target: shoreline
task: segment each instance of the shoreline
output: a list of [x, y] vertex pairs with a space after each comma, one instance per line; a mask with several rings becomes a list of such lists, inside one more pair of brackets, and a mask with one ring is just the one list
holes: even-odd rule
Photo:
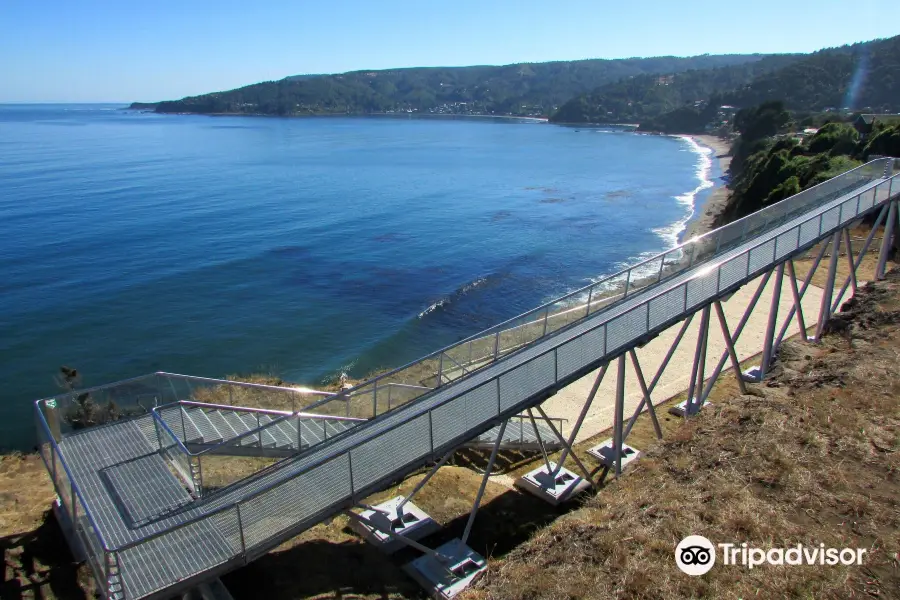
[[695, 206], [694, 214], [688, 222], [679, 239], [679, 244], [715, 229], [714, 221], [725, 211], [730, 193], [726, 186], [728, 170], [731, 162], [731, 143], [719, 137], [710, 135], [690, 135], [686, 136], [699, 145], [708, 148], [712, 151], [711, 159], [717, 160], [721, 172], [720, 176], [712, 180], [714, 186], [707, 199], [700, 205]]

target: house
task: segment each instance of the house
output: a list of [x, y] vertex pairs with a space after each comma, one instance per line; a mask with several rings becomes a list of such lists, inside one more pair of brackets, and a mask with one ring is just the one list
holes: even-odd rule
[[853, 123], [854, 128], [859, 132], [861, 140], [865, 140], [868, 135], [873, 131], [876, 123], [887, 125], [893, 125], [900, 124], [900, 114], [861, 114]]

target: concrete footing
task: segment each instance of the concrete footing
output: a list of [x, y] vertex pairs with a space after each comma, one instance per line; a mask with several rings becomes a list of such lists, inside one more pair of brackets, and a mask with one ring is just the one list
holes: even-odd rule
[[435, 551], [439, 558], [432, 555], [424, 555], [407, 564], [403, 570], [427, 590], [432, 597], [441, 600], [452, 599], [474, 582], [487, 569], [486, 560], [456, 538], [439, 547]]
[[[669, 413], [678, 417], [684, 417], [687, 410], [687, 399], [669, 409]], [[700, 405], [696, 404], [700, 401], [697, 399], [693, 399], [689, 416], [699, 413], [702, 408], [712, 406], [712, 403], [708, 401]]]
[[745, 382], [754, 383], [759, 383], [762, 379], [761, 372], [761, 368], [758, 364], [745, 370], [740, 374]]
[[[360, 514], [361, 519], [350, 519], [350, 527], [368, 541], [385, 553], [392, 553], [407, 546], [400, 540], [384, 533], [379, 530], [390, 531], [415, 541], [425, 537], [440, 529], [439, 525], [426, 513], [410, 501], [403, 506], [403, 513], [402, 518], [396, 510], [405, 497], [399, 496], [375, 506], [375, 510], [366, 510]], [[369, 526], [366, 521], [373, 524]]]
[[531, 493], [553, 505], [558, 505], [591, 486], [590, 483], [582, 477], [565, 468], [560, 469], [555, 478], [550, 477], [557, 464], [550, 462], [551, 469], [549, 472], [546, 465], [531, 471], [516, 481], [516, 486]]
[[[594, 457], [607, 467], [611, 469], [615, 469], [615, 457], [614, 440], [611, 438], [590, 449], [586, 452]], [[622, 448], [622, 471], [632, 462], [638, 459], [642, 455], [640, 451], [629, 445], [623, 443]]]

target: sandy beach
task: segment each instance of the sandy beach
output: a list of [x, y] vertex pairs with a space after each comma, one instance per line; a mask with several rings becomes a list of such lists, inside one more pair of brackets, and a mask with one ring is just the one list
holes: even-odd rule
[[697, 208], [696, 213], [689, 223], [681, 239], [686, 240], [707, 232], [714, 228], [713, 223], [716, 218], [724, 209], [728, 199], [729, 191], [725, 185], [727, 180], [725, 176], [731, 163], [730, 149], [731, 143], [719, 137], [708, 135], [695, 135], [690, 137], [699, 144], [711, 148], [720, 168], [721, 176], [714, 180], [715, 187], [705, 203]]

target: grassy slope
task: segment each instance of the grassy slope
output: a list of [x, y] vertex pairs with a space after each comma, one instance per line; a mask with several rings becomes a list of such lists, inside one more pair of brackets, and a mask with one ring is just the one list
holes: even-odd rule
[[[900, 336], [900, 271], [893, 271], [888, 281], [862, 293], [850, 312], [833, 321], [839, 334], [827, 337], [819, 347], [786, 342], [774, 377], [763, 386], [751, 386], [751, 395], [740, 396], [730, 376], [716, 388], [716, 405], [681, 427], [649, 451], [623, 479], [608, 486], [579, 509], [541, 531], [502, 560], [492, 564], [487, 577], [468, 598], [803, 598], [900, 597], [898, 562], [900, 435], [899, 384], [895, 378]], [[674, 565], [673, 550], [678, 541], [689, 534], [705, 535], [715, 542], [737, 541], [764, 547], [780, 547], [798, 544], [869, 548], [863, 567], [768, 567], [752, 570], [717, 566], [705, 577], [693, 578], [681, 574]]]
[[[753, 396], [739, 397], [731, 376], [724, 377], [712, 392], [716, 406], [689, 422], [663, 416], [665, 442], [655, 443], [646, 419], [639, 422], [628, 441], [649, 453], [619, 481], [610, 483], [581, 505], [557, 510], [508, 487], [512, 477], [492, 479], [472, 534], [471, 546], [492, 557], [489, 574], [469, 598], [682, 597], [898, 597], [898, 459], [900, 414], [893, 375], [900, 343], [900, 274], [895, 273], [862, 303], [864, 310], [836, 323], [852, 322], [852, 349], [843, 330], [819, 347], [787, 345], [777, 376], [765, 386], [754, 386]], [[346, 530], [346, 516], [328, 525], [319, 525], [224, 580], [236, 598], [421, 597], [421, 591], [398, 568], [416, 554], [407, 551], [388, 559]], [[54, 493], [37, 455], [0, 456], [0, 547], [5, 565], [0, 598], [83, 598], [91, 592], [86, 567], [73, 565], [65, 543], [48, 509]], [[706, 534], [715, 541], [744, 540], [763, 546], [803, 542], [869, 547], [868, 561], [862, 568], [770, 567], [749, 572], [717, 567], [703, 578], [688, 578], [675, 569], [671, 549], [687, 533]], [[457, 466], [443, 469], [416, 500], [446, 528], [428, 541], [430, 545], [460, 534], [480, 477], [474, 470]], [[511, 476], [535, 467], [534, 457], [504, 455], [501, 461]], [[378, 495], [373, 501], [409, 491], [421, 477], [421, 473]], [[483, 464], [483, 457], [469, 452], [456, 458], [458, 465]]]

